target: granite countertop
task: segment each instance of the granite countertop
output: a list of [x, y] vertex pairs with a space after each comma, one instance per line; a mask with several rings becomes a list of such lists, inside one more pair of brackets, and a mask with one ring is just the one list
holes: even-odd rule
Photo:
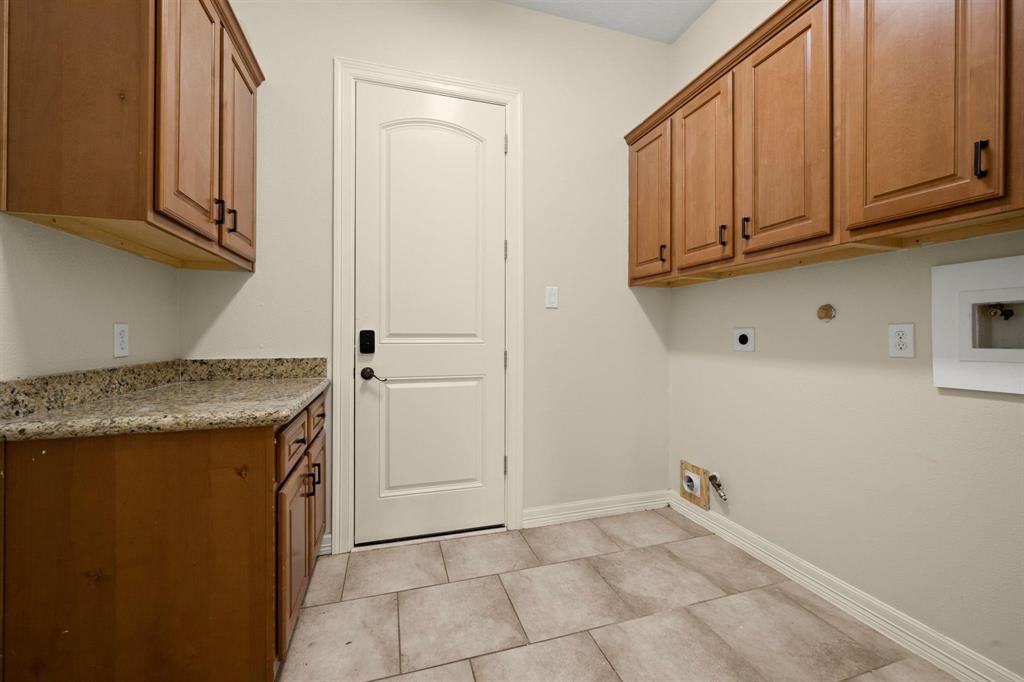
[[329, 385], [329, 379], [322, 377], [304, 378], [274, 378], [243, 380], [205, 380], [170, 383], [128, 393], [112, 398], [87, 402], [64, 408], [38, 411], [26, 416], [0, 421], [0, 437], [12, 441], [158, 432], [167, 432], [239, 427], [276, 426], [286, 423]]

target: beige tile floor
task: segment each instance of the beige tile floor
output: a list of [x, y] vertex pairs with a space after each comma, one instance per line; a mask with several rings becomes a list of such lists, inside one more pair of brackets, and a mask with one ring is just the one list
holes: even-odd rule
[[392, 680], [463, 682], [523, 682], [644, 680], [830, 682], [948, 682], [952, 678], [705, 529], [667, 508], [538, 528], [411, 544], [319, 559], [281, 676], [282, 682]]

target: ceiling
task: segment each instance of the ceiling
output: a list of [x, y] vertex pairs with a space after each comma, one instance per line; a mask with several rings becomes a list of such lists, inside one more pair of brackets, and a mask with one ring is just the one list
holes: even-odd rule
[[667, 43], [671, 43], [711, 5], [713, 0], [503, 0], [510, 4]]

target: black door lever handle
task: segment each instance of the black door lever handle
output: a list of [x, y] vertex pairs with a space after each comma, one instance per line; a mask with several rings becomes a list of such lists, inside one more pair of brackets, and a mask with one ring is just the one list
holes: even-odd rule
[[376, 379], [379, 381], [384, 382], [388, 381], [388, 379], [377, 376], [374, 371], [372, 367], [364, 367], [360, 372], [360, 376], [365, 380]]

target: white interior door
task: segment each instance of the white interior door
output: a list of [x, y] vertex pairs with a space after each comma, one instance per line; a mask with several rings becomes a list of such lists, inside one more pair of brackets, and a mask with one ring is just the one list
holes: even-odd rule
[[[361, 82], [356, 85], [356, 236], [355, 543], [360, 543], [504, 524], [505, 349], [505, 110], [503, 106]], [[361, 333], [374, 332], [374, 352], [361, 352]], [[369, 367], [378, 378], [363, 378]]]

